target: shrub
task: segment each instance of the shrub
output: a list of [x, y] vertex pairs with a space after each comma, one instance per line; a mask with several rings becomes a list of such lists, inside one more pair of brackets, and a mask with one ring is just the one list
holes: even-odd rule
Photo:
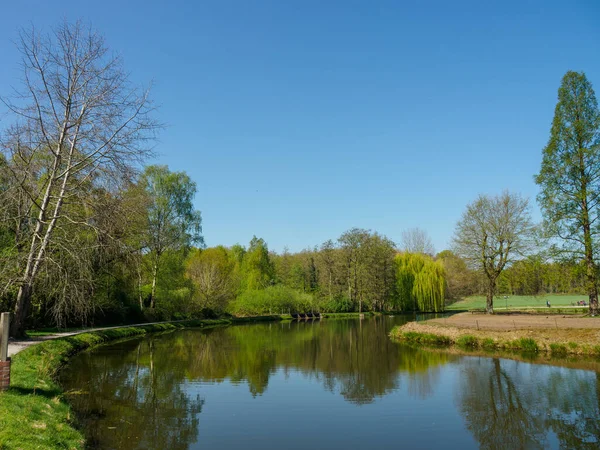
[[229, 306], [229, 312], [238, 316], [243, 316], [273, 314], [279, 314], [291, 312], [305, 312], [312, 311], [314, 307], [314, 299], [312, 295], [300, 292], [284, 286], [278, 285], [259, 290], [249, 290], [244, 292], [235, 299]]

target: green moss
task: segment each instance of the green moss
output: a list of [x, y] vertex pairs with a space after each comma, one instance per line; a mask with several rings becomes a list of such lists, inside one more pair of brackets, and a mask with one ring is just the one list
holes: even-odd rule
[[578, 343], [574, 342], [568, 342], [568, 346], [572, 349], [575, 349], [579, 347]]

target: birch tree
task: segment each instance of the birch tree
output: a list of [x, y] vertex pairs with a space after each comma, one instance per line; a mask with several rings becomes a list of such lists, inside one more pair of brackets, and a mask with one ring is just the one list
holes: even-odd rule
[[[68, 214], [64, 205], [77, 201], [79, 195], [93, 185], [109, 190], [133, 175], [135, 169], [150, 153], [150, 144], [159, 125], [152, 118], [153, 106], [148, 96], [149, 90], [133, 86], [124, 70], [121, 58], [110, 53], [102, 36], [82, 23], [64, 23], [47, 34], [41, 34], [34, 28], [21, 31], [17, 46], [21, 54], [22, 86], [12, 98], [2, 98], [3, 102], [14, 119], [14, 123], [2, 136], [2, 149], [7, 159], [29, 167], [36, 166], [40, 182], [32, 184], [17, 172], [13, 173], [15, 187], [31, 201], [29, 242], [19, 277], [12, 336], [23, 335], [34, 286], [39, 273], [48, 256], [48, 251], [62, 223], [80, 223], [79, 219]], [[93, 228], [93, 221], [87, 221], [81, 224]]]
[[165, 252], [172, 250], [188, 249], [192, 244], [203, 244], [200, 212], [194, 209], [193, 202], [196, 191], [196, 184], [183, 172], [172, 172], [164, 165], [154, 165], [146, 168], [140, 180], [140, 184], [146, 191], [150, 200], [147, 229], [145, 240], [145, 245], [150, 254], [152, 263], [152, 284], [150, 298], [150, 308], [154, 309], [156, 302], [156, 289], [162, 258]]

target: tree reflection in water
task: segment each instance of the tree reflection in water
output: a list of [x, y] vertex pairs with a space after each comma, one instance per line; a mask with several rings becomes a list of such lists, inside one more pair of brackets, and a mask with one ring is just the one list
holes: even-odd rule
[[[82, 420], [91, 442], [103, 448], [137, 448], [186, 449], [199, 439], [199, 419], [205, 401], [195, 393], [203, 390], [192, 387], [198, 383], [216, 384], [226, 382], [246, 386], [255, 399], [266, 393], [274, 373], [315, 381], [328, 391], [339, 394], [348, 402], [358, 406], [370, 404], [396, 390], [402, 396], [387, 414], [392, 414], [405, 404], [417, 405], [409, 397], [423, 404], [440, 390], [454, 392], [458, 409], [468, 429], [481, 448], [541, 448], [560, 445], [567, 448], [594, 448], [600, 431], [597, 422], [600, 400], [598, 378], [595, 372], [560, 368], [492, 358], [462, 357], [442, 352], [432, 352], [394, 344], [388, 337], [391, 326], [400, 322], [399, 318], [376, 317], [368, 320], [337, 320], [262, 324], [203, 330], [187, 330], [120, 342], [77, 356], [63, 373], [65, 387], [82, 390], [70, 393], [69, 398]], [[443, 409], [423, 412], [436, 420], [444, 420], [442, 410], [453, 413], [453, 403], [438, 398]], [[459, 425], [453, 432], [465, 433]]]
[[458, 398], [459, 407], [468, 427], [482, 449], [527, 448], [532, 449], [554, 447], [558, 444], [562, 448], [597, 448], [600, 431], [597, 420], [600, 413], [600, 402], [598, 374], [590, 371], [567, 369], [550, 366], [529, 364], [517, 361], [487, 358], [465, 358], [461, 363], [462, 368]]

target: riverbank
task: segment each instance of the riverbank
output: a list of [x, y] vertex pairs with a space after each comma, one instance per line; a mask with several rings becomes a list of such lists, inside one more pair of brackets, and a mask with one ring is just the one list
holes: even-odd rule
[[172, 331], [185, 328], [212, 327], [261, 321], [276, 321], [285, 319], [279, 315], [266, 317], [211, 320], [195, 320], [146, 324], [88, 331], [76, 331], [68, 335], [46, 340], [42, 342], [32, 341], [36, 344], [23, 349], [12, 358], [11, 387], [8, 391], [0, 394], [0, 449], [48, 449], [52, 448], [83, 449], [85, 445], [84, 436], [78, 428], [69, 406], [63, 397], [63, 391], [55, 380], [56, 374], [69, 358], [77, 353], [111, 341], [152, 333]]
[[444, 319], [434, 319], [419, 323], [411, 322], [392, 330], [390, 334], [393, 339], [410, 343], [429, 346], [453, 346], [469, 350], [479, 349], [488, 350], [517, 350], [535, 353], [544, 352], [554, 355], [581, 355], [600, 356], [600, 319], [581, 316], [552, 316], [510, 315], [475, 315], [468, 313], [460, 313]]

